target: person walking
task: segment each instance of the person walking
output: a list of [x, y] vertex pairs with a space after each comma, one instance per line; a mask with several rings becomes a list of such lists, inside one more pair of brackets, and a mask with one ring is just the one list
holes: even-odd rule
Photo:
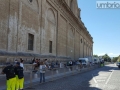
[[45, 77], [46, 65], [45, 66], [44, 62], [40, 62], [40, 67], [39, 65], [40, 73], [40, 83], [42, 83], [42, 81], [45, 82]]
[[16, 81], [16, 90], [23, 90], [24, 84], [24, 80], [23, 67], [20, 66], [20, 62], [17, 62], [15, 68]]
[[6, 77], [7, 81], [6, 80], [7, 89], [5, 90], [15, 90], [15, 81], [16, 83], [15, 73], [13, 65], [12, 66], [9, 62], [5, 64], [8, 65], [2, 70], [2, 74], [6, 74]]

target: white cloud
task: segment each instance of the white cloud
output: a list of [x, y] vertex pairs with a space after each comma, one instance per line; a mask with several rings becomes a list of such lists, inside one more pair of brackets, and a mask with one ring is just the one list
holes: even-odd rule
[[120, 55], [120, 54], [116, 53], [118, 54], [111, 53], [107, 54], [111, 57], [116, 57]]
[[98, 54], [98, 56], [101, 56], [107, 54], [105, 53], [102, 53]]
[[[120, 53], [115, 53], [117, 54], [112, 53], [108, 53], [107, 52], [108, 56], [112, 57], [116, 57], [120, 55]], [[107, 54], [105, 53], [102, 53], [98, 54], [98, 56], [101, 56]]]

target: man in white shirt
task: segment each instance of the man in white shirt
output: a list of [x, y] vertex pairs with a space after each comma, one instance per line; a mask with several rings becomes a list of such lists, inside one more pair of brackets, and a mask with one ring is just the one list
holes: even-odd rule
[[45, 66], [44, 62], [40, 62], [40, 67], [39, 65], [40, 73], [40, 83], [42, 83], [42, 81], [45, 82], [45, 76], [46, 64]]
[[23, 63], [24, 59], [23, 61], [21, 57], [20, 60], [20, 66], [23, 67], [24, 70], [24, 66]]

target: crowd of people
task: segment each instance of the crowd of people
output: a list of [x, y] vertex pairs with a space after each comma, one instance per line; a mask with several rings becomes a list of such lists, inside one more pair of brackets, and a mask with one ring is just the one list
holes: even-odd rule
[[[23, 90], [24, 86], [24, 75], [23, 70], [24, 72], [24, 67], [23, 63], [24, 61], [21, 57], [20, 60], [15, 60], [14, 64], [9, 63], [11, 62], [6, 63], [7, 66], [2, 70], [2, 74], [6, 74], [6, 78], [7, 84], [6, 83], [7, 87], [7, 90]], [[45, 59], [43, 60], [37, 59], [33, 59], [31, 63], [29, 64], [32, 64], [34, 66], [33, 71], [35, 73], [39, 71], [40, 73], [40, 83], [46, 82], [45, 81], [45, 75], [46, 69], [53, 70], [55, 69], [53, 68], [60, 68], [69, 66], [69, 68], [72, 72], [73, 65], [77, 65], [80, 69], [81, 68], [83, 67], [82, 62], [79, 62], [79, 60], [75, 61], [73, 61], [71, 60], [65, 63], [60, 62], [56, 61], [57, 62], [53, 61], [51, 63], [47, 61], [49, 60]]]
[[[1, 73], [2, 74], [6, 74], [6, 83], [7, 89], [5, 90], [23, 90], [24, 86], [24, 67], [23, 63], [24, 61], [21, 57], [20, 60], [15, 60], [14, 63], [15, 64], [13, 64], [9, 62], [7, 62], [5, 67], [3, 69]], [[48, 64], [47, 63], [47, 59], [46, 59], [42, 61], [39, 60], [41, 59], [34, 59], [31, 64], [33, 64], [34, 68], [34, 72], [35, 71], [39, 70], [40, 72], [40, 83], [45, 82], [45, 72], [47, 68], [49, 68]]]
[[[57, 62], [59, 61], [54, 62], [56, 61], [48, 62], [47, 59], [46, 59], [41, 62], [44, 62], [45, 66], [46, 64], [47, 69], [52, 70], [56, 68], [60, 68], [69, 66], [78, 65], [81, 67], [83, 67], [82, 64], [83, 63], [78, 61], [80, 60], [74, 61], [70, 60], [66, 62]], [[41, 60], [39, 59], [33, 59], [31, 63], [29, 63], [34, 65], [34, 70], [33, 68], [34, 71], [32, 72], [37, 72], [39, 68]]]

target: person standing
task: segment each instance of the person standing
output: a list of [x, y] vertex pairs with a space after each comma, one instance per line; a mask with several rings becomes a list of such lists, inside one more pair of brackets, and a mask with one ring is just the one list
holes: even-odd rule
[[37, 58], [33, 64], [34, 65], [34, 69], [37, 73], [37, 71], [39, 67], [40, 63], [38, 59]]
[[15, 60], [13, 65], [15, 66], [18, 61], [17, 59]]
[[21, 57], [20, 59], [20, 66], [23, 67], [24, 70], [23, 60], [24, 61]]
[[45, 66], [44, 62], [40, 62], [40, 67], [39, 65], [40, 73], [40, 83], [42, 83], [42, 81], [45, 82], [45, 77], [46, 65]]
[[15, 68], [16, 81], [16, 90], [23, 90], [24, 84], [24, 80], [23, 67], [20, 66], [20, 62], [17, 62]]
[[72, 71], [72, 67], [73, 63], [72, 61], [73, 60], [69, 61], [70, 70]]
[[12, 66], [9, 62], [5, 64], [7, 64], [7, 66], [2, 70], [2, 74], [6, 74], [6, 78], [7, 80], [6, 84], [7, 86], [7, 90], [15, 90], [15, 81], [16, 83], [15, 73], [13, 65]]
[[46, 58], [44, 61], [44, 65], [45, 64], [47, 68], [49, 68], [49, 64]]
[[55, 65], [53, 61], [51, 63], [51, 68], [52, 70], [56, 67], [54, 67]]

